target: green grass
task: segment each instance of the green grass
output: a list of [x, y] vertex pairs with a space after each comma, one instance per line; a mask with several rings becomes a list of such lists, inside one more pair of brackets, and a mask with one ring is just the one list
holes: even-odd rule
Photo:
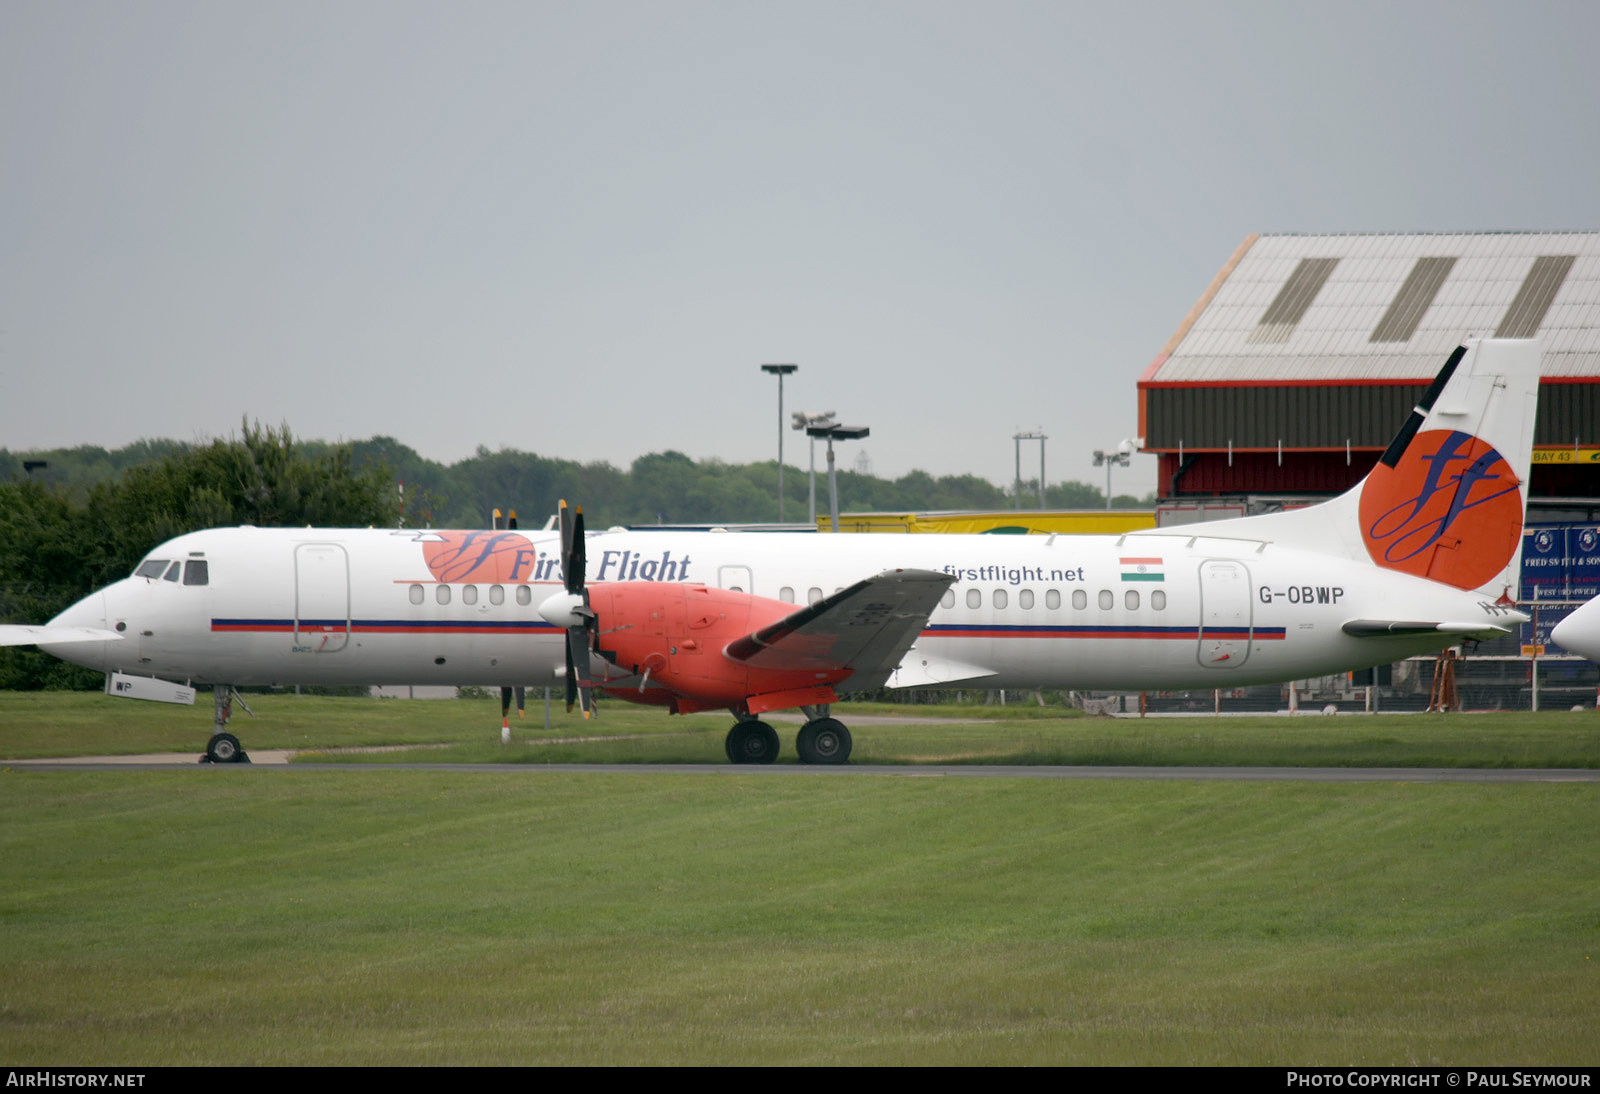
[[[497, 701], [409, 702], [261, 695], [235, 724], [250, 749], [418, 745], [374, 758], [497, 759], [540, 766], [494, 773], [196, 767], [187, 771], [40, 772], [0, 765], [0, 1059], [37, 1064], [975, 1064], [1592, 1064], [1600, 1052], [1600, 786], [1586, 784], [1242, 783], [763, 777], [723, 763], [724, 717], [677, 718], [611, 703], [598, 723], [560, 714], [548, 735], [537, 703], [502, 749]], [[948, 716], [948, 708], [852, 708], [859, 764], [950, 762], [1597, 766], [1600, 719], [1591, 713], [1360, 717], [1127, 719], [1047, 717], [1013, 706], [966, 711], [993, 721], [874, 724], [868, 714]], [[199, 751], [211, 711], [82, 695], [0, 693], [0, 756]], [[719, 764], [702, 776], [564, 771], [561, 761], [658, 762], [686, 759]], [[780, 726], [788, 761], [795, 726]]]
[[0, 773], [0, 1058], [37, 1064], [855, 1063], [860, 1064], [1592, 1064], [1600, 1050], [1599, 788], [1587, 785], [1103, 783], [944, 779], [776, 779], [727, 770], [703, 775], [584, 774], [553, 768], [488, 774], [195, 768], [187, 772]]
[[[844, 703], [834, 711], [853, 728], [857, 764], [966, 763], [991, 764], [1600, 767], [1600, 715], [1593, 711], [1440, 715], [1399, 714], [1281, 717], [1104, 718], [1035, 707], [914, 707]], [[723, 739], [731, 718], [720, 714], [673, 717], [661, 710], [614, 702], [606, 704], [600, 718], [586, 722], [555, 704], [551, 732], [544, 731], [542, 702], [530, 701], [526, 719], [512, 721], [513, 745], [501, 747], [498, 700], [419, 701], [305, 697], [271, 694], [249, 697], [256, 719], [236, 708], [233, 728], [249, 749], [298, 749], [317, 762], [724, 763]], [[193, 707], [112, 699], [98, 694], [0, 692], [0, 758], [175, 752], [199, 753], [210, 733], [211, 705], [206, 695]], [[794, 762], [795, 723], [774, 721], [784, 745], [780, 762]], [[353, 754], [336, 749], [408, 746], [412, 751]], [[884, 715], [906, 720], [880, 725], [869, 717]]]

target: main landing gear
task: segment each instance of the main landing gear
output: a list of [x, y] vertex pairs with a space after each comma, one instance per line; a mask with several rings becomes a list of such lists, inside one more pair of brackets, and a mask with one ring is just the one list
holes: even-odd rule
[[199, 763], [247, 763], [251, 762], [237, 737], [224, 729], [230, 720], [233, 700], [237, 698], [246, 711], [253, 715], [248, 706], [232, 687], [227, 685], [215, 685], [213, 689], [214, 711], [213, 733]]
[[779, 739], [775, 730], [767, 723], [754, 719], [737, 722], [729, 731], [725, 741], [725, 748], [729, 761], [736, 764], [771, 764], [776, 760], [780, 749]]
[[811, 720], [801, 728], [796, 739], [796, 748], [801, 762], [811, 764], [843, 764], [847, 762], [852, 750], [852, 740], [848, 729], [839, 721], [830, 717]]
[[[852, 752], [852, 740], [848, 729], [840, 722], [813, 708], [804, 708], [810, 719], [799, 731], [796, 738], [796, 749], [800, 762], [807, 764], [838, 765], [847, 763]], [[729, 760], [733, 764], [771, 764], [777, 759], [780, 749], [778, 734], [770, 725], [757, 719], [751, 718], [737, 722], [728, 732], [724, 746]]]

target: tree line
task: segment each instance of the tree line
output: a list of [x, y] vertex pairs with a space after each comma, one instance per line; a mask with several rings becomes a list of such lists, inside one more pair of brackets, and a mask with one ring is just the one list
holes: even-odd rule
[[[134, 469], [198, 463], [199, 476], [228, 471], [215, 464], [233, 444], [257, 453], [268, 436], [283, 451], [278, 460], [343, 461], [351, 471], [376, 476], [381, 497], [377, 515], [358, 522], [443, 527], [484, 527], [494, 509], [517, 509], [523, 527], [542, 525], [563, 498], [584, 506], [590, 525], [612, 525], [776, 522], [779, 518], [776, 461], [732, 465], [716, 459], [696, 461], [676, 450], [643, 455], [623, 469], [606, 462], [581, 463], [508, 448], [492, 451], [481, 445], [473, 456], [451, 464], [430, 460], [390, 436], [337, 444], [293, 439], [286, 428], [268, 430], [247, 423], [244, 438], [195, 445], [166, 440], [142, 441], [114, 451], [92, 446], [31, 452], [0, 451], [0, 482], [32, 481], [59, 491], [81, 503], [94, 488], [117, 483]], [[919, 469], [893, 480], [841, 469], [837, 476], [842, 511], [992, 510], [1014, 508], [1016, 493], [973, 474], [935, 477]], [[1106, 504], [1101, 489], [1078, 481], [1048, 485], [1045, 503], [1051, 509], [1100, 509]], [[805, 469], [786, 467], [784, 517], [790, 521], [806, 519], [808, 491]], [[1118, 508], [1153, 505], [1153, 499], [1120, 494], [1113, 501]], [[1022, 506], [1038, 506], [1036, 479], [1023, 483]], [[818, 513], [827, 512], [826, 474], [817, 473]], [[23, 460], [45, 460], [49, 466], [24, 475]], [[206, 517], [205, 503], [196, 501], [195, 519]], [[273, 523], [268, 513], [254, 523]]]
[[[240, 438], [195, 445], [141, 441], [132, 458], [92, 448], [27, 455], [50, 465], [25, 473], [20, 459], [0, 452], [0, 623], [42, 623], [94, 589], [128, 575], [151, 547], [184, 532], [219, 526], [367, 525], [384, 519], [389, 481], [380, 468], [358, 463], [348, 446], [298, 446], [286, 426], [276, 430], [245, 422]], [[0, 647], [0, 689], [98, 686], [100, 675], [58, 661], [30, 648]]]

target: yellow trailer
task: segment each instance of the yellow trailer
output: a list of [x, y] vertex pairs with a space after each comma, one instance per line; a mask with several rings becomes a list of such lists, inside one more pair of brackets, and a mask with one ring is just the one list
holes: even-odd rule
[[[841, 513], [839, 531], [856, 533], [1077, 534], [1118, 534], [1156, 528], [1155, 510], [1067, 510], [1063, 511], [1001, 510], [997, 511], [954, 511], [923, 513], [880, 512], [876, 513]], [[818, 515], [818, 530], [829, 532], [832, 524], [826, 515]]]

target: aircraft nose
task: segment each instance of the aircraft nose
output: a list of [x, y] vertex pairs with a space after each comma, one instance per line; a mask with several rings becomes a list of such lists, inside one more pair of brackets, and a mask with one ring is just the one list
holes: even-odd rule
[[1551, 633], [1551, 639], [1558, 645], [1589, 660], [1600, 662], [1600, 599], [1596, 599], [1579, 608], [1555, 626]]

